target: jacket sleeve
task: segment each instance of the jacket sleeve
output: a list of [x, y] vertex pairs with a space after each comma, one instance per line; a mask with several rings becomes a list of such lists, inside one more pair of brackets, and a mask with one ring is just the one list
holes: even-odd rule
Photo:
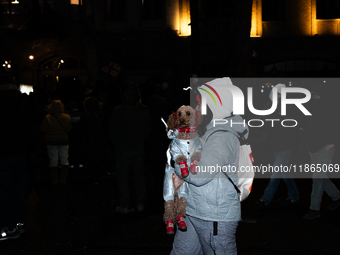
[[201, 186], [206, 184], [213, 180], [222, 170], [223, 166], [227, 166], [233, 162], [235, 162], [237, 155], [237, 148], [239, 148], [239, 142], [237, 138], [232, 133], [228, 132], [219, 131], [211, 135], [202, 148], [202, 156], [198, 164], [197, 170], [197, 174], [193, 175], [190, 173], [186, 178], [182, 178], [180, 169], [177, 163], [175, 165], [175, 173], [187, 182], [192, 184], [196, 186]]

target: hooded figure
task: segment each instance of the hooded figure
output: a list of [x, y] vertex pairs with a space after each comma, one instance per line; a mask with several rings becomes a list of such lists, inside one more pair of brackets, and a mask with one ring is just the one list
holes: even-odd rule
[[[238, 223], [241, 219], [241, 208], [237, 191], [221, 170], [224, 169], [235, 184], [237, 185], [236, 173], [232, 169], [238, 169], [240, 143], [237, 137], [242, 133], [246, 139], [248, 136], [248, 128], [244, 120], [239, 116], [232, 115], [233, 107], [233, 97], [230, 89], [234, 86], [229, 78], [223, 78], [210, 81], [198, 88], [200, 95], [199, 101], [205, 98], [212, 120], [207, 126], [205, 134], [202, 137], [203, 142], [202, 147], [202, 155], [197, 167], [198, 170], [196, 175], [189, 174], [184, 180], [189, 184], [189, 195], [187, 201], [187, 216], [185, 220], [188, 229], [185, 234], [177, 230], [171, 254], [211, 254], [217, 250], [225, 250], [225, 254], [237, 254], [235, 236], [236, 230]], [[213, 119], [225, 119], [224, 124], [214, 125]], [[175, 163], [175, 171], [178, 176], [181, 176], [180, 167]]]
[[71, 130], [71, 120], [70, 115], [64, 113], [64, 104], [59, 100], [53, 100], [48, 107], [48, 113], [45, 117], [42, 123], [42, 127], [41, 128], [42, 132], [46, 133], [46, 143], [50, 145], [68, 145], [68, 137], [67, 133]]
[[58, 182], [58, 161], [60, 158], [60, 164], [62, 167], [61, 172], [61, 176], [59, 182], [65, 185], [68, 172], [68, 148], [69, 150], [68, 141], [68, 132], [72, 129], [71, 122], [71, 118], [69, 114], [64, 113], [64, 107], [63, 103], [59, 100], [53, 100], [48, 108], [48, 113], [43, 120], [41, 127], [42, 132], [46, 133], [46, 137], [47, 153], [49, 157], [49, 166], [51, 174], [52, 181], [52, 185], [56, 185]]

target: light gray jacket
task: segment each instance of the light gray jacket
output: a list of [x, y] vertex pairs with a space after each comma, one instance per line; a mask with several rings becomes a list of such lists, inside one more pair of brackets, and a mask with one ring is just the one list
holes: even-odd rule
[[[243, 132], [247, 128], [240, 124], [234, 124], [230, 127], [230, 120], [240, 123], [244, 120], [239, 116], [232, 116], [227, 124], [221, 124], [214, 127], [212, 122], [207, 127], [207, 131], [202, 138], [206, 142], [202, 144], [202, 156], [197, 169], [201, 170], [195, 175], [190, 174], [184, 180], [189, 183], [189, 195], [187, 201], [187, 215], [209, 221], [237, 221], [241, 220], [241, 207], [237, 192], [232, 183], [228, 180], [223, 172], [217, 170], [218, 166], [222, 167], [226, 166], [225, 170], [230, 170], [234, 165], [234, 169], [238, 169], [240, 143], [236, 135]], [[237, 186], [236, 173], [230, 171], [226, 172]], [[178, 164], [175, 164], [175, 171], [177, 175], [181, 176]], [[208, 166], [215, 166], [215, 171], [208, 171]], [[205, 170], [208, 172], [203, 172]]]

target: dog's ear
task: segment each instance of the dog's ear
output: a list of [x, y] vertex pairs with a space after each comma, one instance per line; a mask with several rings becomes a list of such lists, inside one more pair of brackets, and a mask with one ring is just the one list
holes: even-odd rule
[[197, 115], [196, 123], [198, 127], [200, 124], [202, 124], [204, 116], [203, 118], [203, 116], [200, 111], [195, 111], [195, 115]]
[[175, 122], [176, 124], [175, 113], [174, 111], [171, 115], [169, 115], [167, 123], [169, 131], [171, 129], [175, 131], [176, 130], [176, 126]]

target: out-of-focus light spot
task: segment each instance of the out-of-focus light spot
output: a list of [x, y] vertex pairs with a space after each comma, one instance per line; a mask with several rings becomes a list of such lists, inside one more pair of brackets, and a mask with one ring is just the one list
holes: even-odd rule
[[20, 89], [21, 93], [24, 93], [29, 94], [31, 92], [33, 92], [33, 86], [31, 85], [20, 84]]
[[9, 64], [8, 63], [7, 68], [11, 68], [11, 64]]
[[5, 64], [8, 64], [8, 61], [5, 61]]
[[59, 76], [56, 76], [56, 82], [59, 82]]
[[79, 5], [79, 0], [70, 0], [70, 4], [73, 5]]
[[4, 67], [6, 67], [6, 64], [1, 65]]
[[64, 61], [63, 58], [62, 60], [61, 58], [60, 63], [62, 63], [63, 65]]
[[265, 90], [261, 89], [261, 93], [265, 92], [263, 91]]
[[19, 1], [17, 0], [13, 1], [12, 0], [11, 4], [19, 4]]
[[264, 86], [261, 87], [264, 88]]
[[34, 58], [33, 54], [32, 56], [31, 54], [29, 57], [30, 60], [33, 60]]
[[326, 83], [326, 80], [322, 81], [325, 83]]

